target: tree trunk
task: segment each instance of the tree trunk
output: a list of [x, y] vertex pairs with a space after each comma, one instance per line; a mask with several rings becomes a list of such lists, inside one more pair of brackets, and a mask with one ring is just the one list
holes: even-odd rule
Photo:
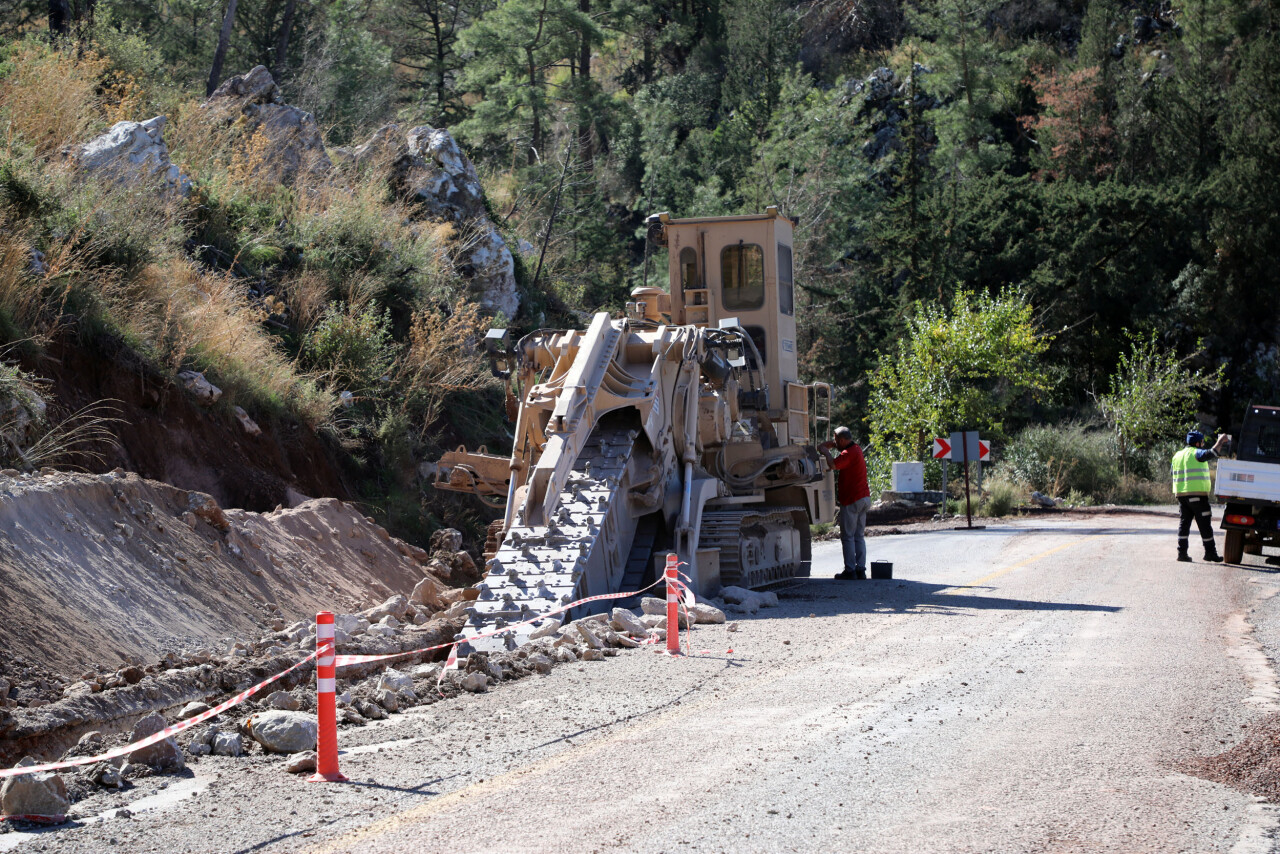
[[287, 0], [283, 19], [275, 50], [275, 54], [272, 72], [274, 80], [279, 84], [287, 63], [287, 54], [296, 8], [296, 0]]
[[435, 78], [434, 85], [436, 100], [436, 115], [432, 118], [440, 123], [444, 120], [447, 85], [446, 59], [448, 46], [446, 40], [449, 36], [441, 18], [438, 13], [432, 13], [431, 17], [432, 29], [435, 51]]
[[228, 0], [228, 3], [221, 28], [217, 45], [206, 90], [206, 97], [210, 97], [218, 87], [234, 21], [238, 0]]
[[535, 63], [532, 49], [526, 47], [526, 60], [532, 112], [531, 133], [531, 143], [527, 161], [530, 166], [534, 165], [540, 156], [542, 142], [540, 106], [539, 100], [540, 96], [538, 85], [537, 67]]
[[[578, 148], [580, 156], [589, 171], [593, 170], [594, 148], [592, 136], [591, 112], [584, 100], [590, 97], [591, 75], [591, 61], [592, 47], [589, 33], [584, 29], [580, 37], [578, 65], [579, 76], [577, 84], [584, 103], [579, 104]], [[589, 19], [591, 11], [591, 0], [579, 0], [579, 11]]]
[[48, 9], [48, 22], [50, 34], [55, 37], [66, 36], [69, 31], [71, 13], [68, 0], [49, 0]]

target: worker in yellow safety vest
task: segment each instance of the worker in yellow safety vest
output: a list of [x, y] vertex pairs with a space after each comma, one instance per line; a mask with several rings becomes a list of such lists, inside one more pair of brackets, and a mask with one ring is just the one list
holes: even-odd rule
[[1230, 439], [1228, 434], [1220, 435], [1212, 449], [1203, 449], [1204, 435], [1195, 429], [1186, 434], [1186, 446], [1177, 452], [1172, 458], [1172, 489], [1179, 503], [1180, 515], [1178, 533], [1178, 561], [1190, 562], [1192, 558], [1188, 555], [1188, 543], [1191, 521], [1195, 519], [1203, 541], [1205, 562], [1221, 562], [1214, 540], [1209, 499], [1212, 488], [1212, 480], [1209, 463]]

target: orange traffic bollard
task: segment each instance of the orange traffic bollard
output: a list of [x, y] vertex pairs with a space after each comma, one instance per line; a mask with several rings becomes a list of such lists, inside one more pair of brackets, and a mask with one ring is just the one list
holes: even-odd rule
[[333, 613], [325, 611], [317, 614], [316, 623], [316, 635], [317, 649], [321, 651], [316, 660], [318, 736], [316, 773], [307, 779], [310, 781], [344, 782], [348, 779], [340, 773], [336, 729], [336, 704], [335, 629]]
[[673, 655], [681, 655], [678, 624], [679, 594], [677, 586], [678, 582], [677, 578], [679, 561], [677, 554], [668, 554], [665, 569], [667, 605], [667, 653]]

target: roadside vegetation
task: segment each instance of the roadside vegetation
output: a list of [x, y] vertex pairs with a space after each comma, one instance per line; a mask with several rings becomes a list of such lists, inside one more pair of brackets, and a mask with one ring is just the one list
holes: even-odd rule
[[[442, 249], [450, 225], [414, 224], [404, 202], [389, 192], [383, 163], [354, 176], [353, 189], [299, 182], [287, 187], [260, 179], [252, 146], [236, 146], [236, 127], [222, 128], [200, 114], [196, 100], [171, 102], [174, 119], [167, 133], [172, 158], [195, 183], [187, 198], [153, 185], [120, 182], [84, 174], [63, 151], [106, 129], [122, 110], [121, 97], [133, 99], [132, 117], [146, 117], [176, 94], [123, 74], [104, 53], [27, 38], [6, 48], [0, 74], [0, 286], [0, 329], [20, 350], [34, 351], [65, 335], [107, 354], [121, 348], [170, 377], [185, 369], [201, 371], [224, 392], [220, 407], [242, 406], [255, 418], [296, 423], [330, 436], [345, 452], [370, 503], [400, 532], [429, 534], [415, 478], [416, 460], [442, 449], [441, 437], [473, 430], [501, 438], [500, 398], [474, 346], [488, 323], [466, 299]], [[136, 37], [126, 44], [139, 53], [149, 49]]]
[[[522, 308], [502, 321], [517, 334], [622, 306], [631, 287], [661, 277], [665, 250], [647, 244], [643, 217], [663, 209], [678, 217], [756, 212], [773, 203], [797, 220], [798, 348], [804, 377], [835, 383], [839, 418], [872, 443], [871, 473], [882, 484], [893, 459], [920, 459], [933, 436], [970, 426], [997, 443], [993, 481], [1091, 501], [1155, 498], [1163, 469], [1153, 463], [1185, 424], [1228, 428], [1247, 402], [1280, 397], [1280, 302], [1271, 248], [1280, 242], [1273, 200], [1280, 195], [1280, 20], [1273, 5], [1202, 0], [1185, 4], [972, 0], [798, 4], [789, 0], [556, 0], [240, 1], [226, 6], [129, 0], [68, 4], [16, 0], [0, 10], [0, 332], [29, 349], [62, 334], [118, 342], [160, 370], [200, 369], [256, 418], [282, 419], [331, 436], [359, 473], [367, 502], [402, 520], [430, 520], [438, 509], [419, 487], [417, 465], [463, 439], [502, 448], [501, 395], [473, 345], [490, 320], [474, 309], [445, 249], [455, 225], [424, 220], [387, 185], [387, 163], [362, 164], [340, 192], [305, 179], [286, 186], [264, 179], [258, 147], [238, 127], [202, 121], [201, 102], [219, 83], [258, 64], [268, 66], [286, 102], [313, 112], [329, 146], [358, 144], [386, 122], [449, 128], [480, 171], [488, 214], [514, 252]], [[171, 156], [195, 184], [185, 199], [79, 175], [63, 152], [115, 122], [164, 115]], [[1150, 400], [1174, 404], [1162, 420], [1148, 420]]]

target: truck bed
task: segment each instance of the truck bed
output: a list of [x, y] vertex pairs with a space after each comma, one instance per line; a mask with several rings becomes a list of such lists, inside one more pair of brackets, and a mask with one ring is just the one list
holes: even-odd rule
[[1218, 498], [1225, 501], [1280, 505], [1280, 464], [1222, 459], [1217, 464], [1215, 491]]

